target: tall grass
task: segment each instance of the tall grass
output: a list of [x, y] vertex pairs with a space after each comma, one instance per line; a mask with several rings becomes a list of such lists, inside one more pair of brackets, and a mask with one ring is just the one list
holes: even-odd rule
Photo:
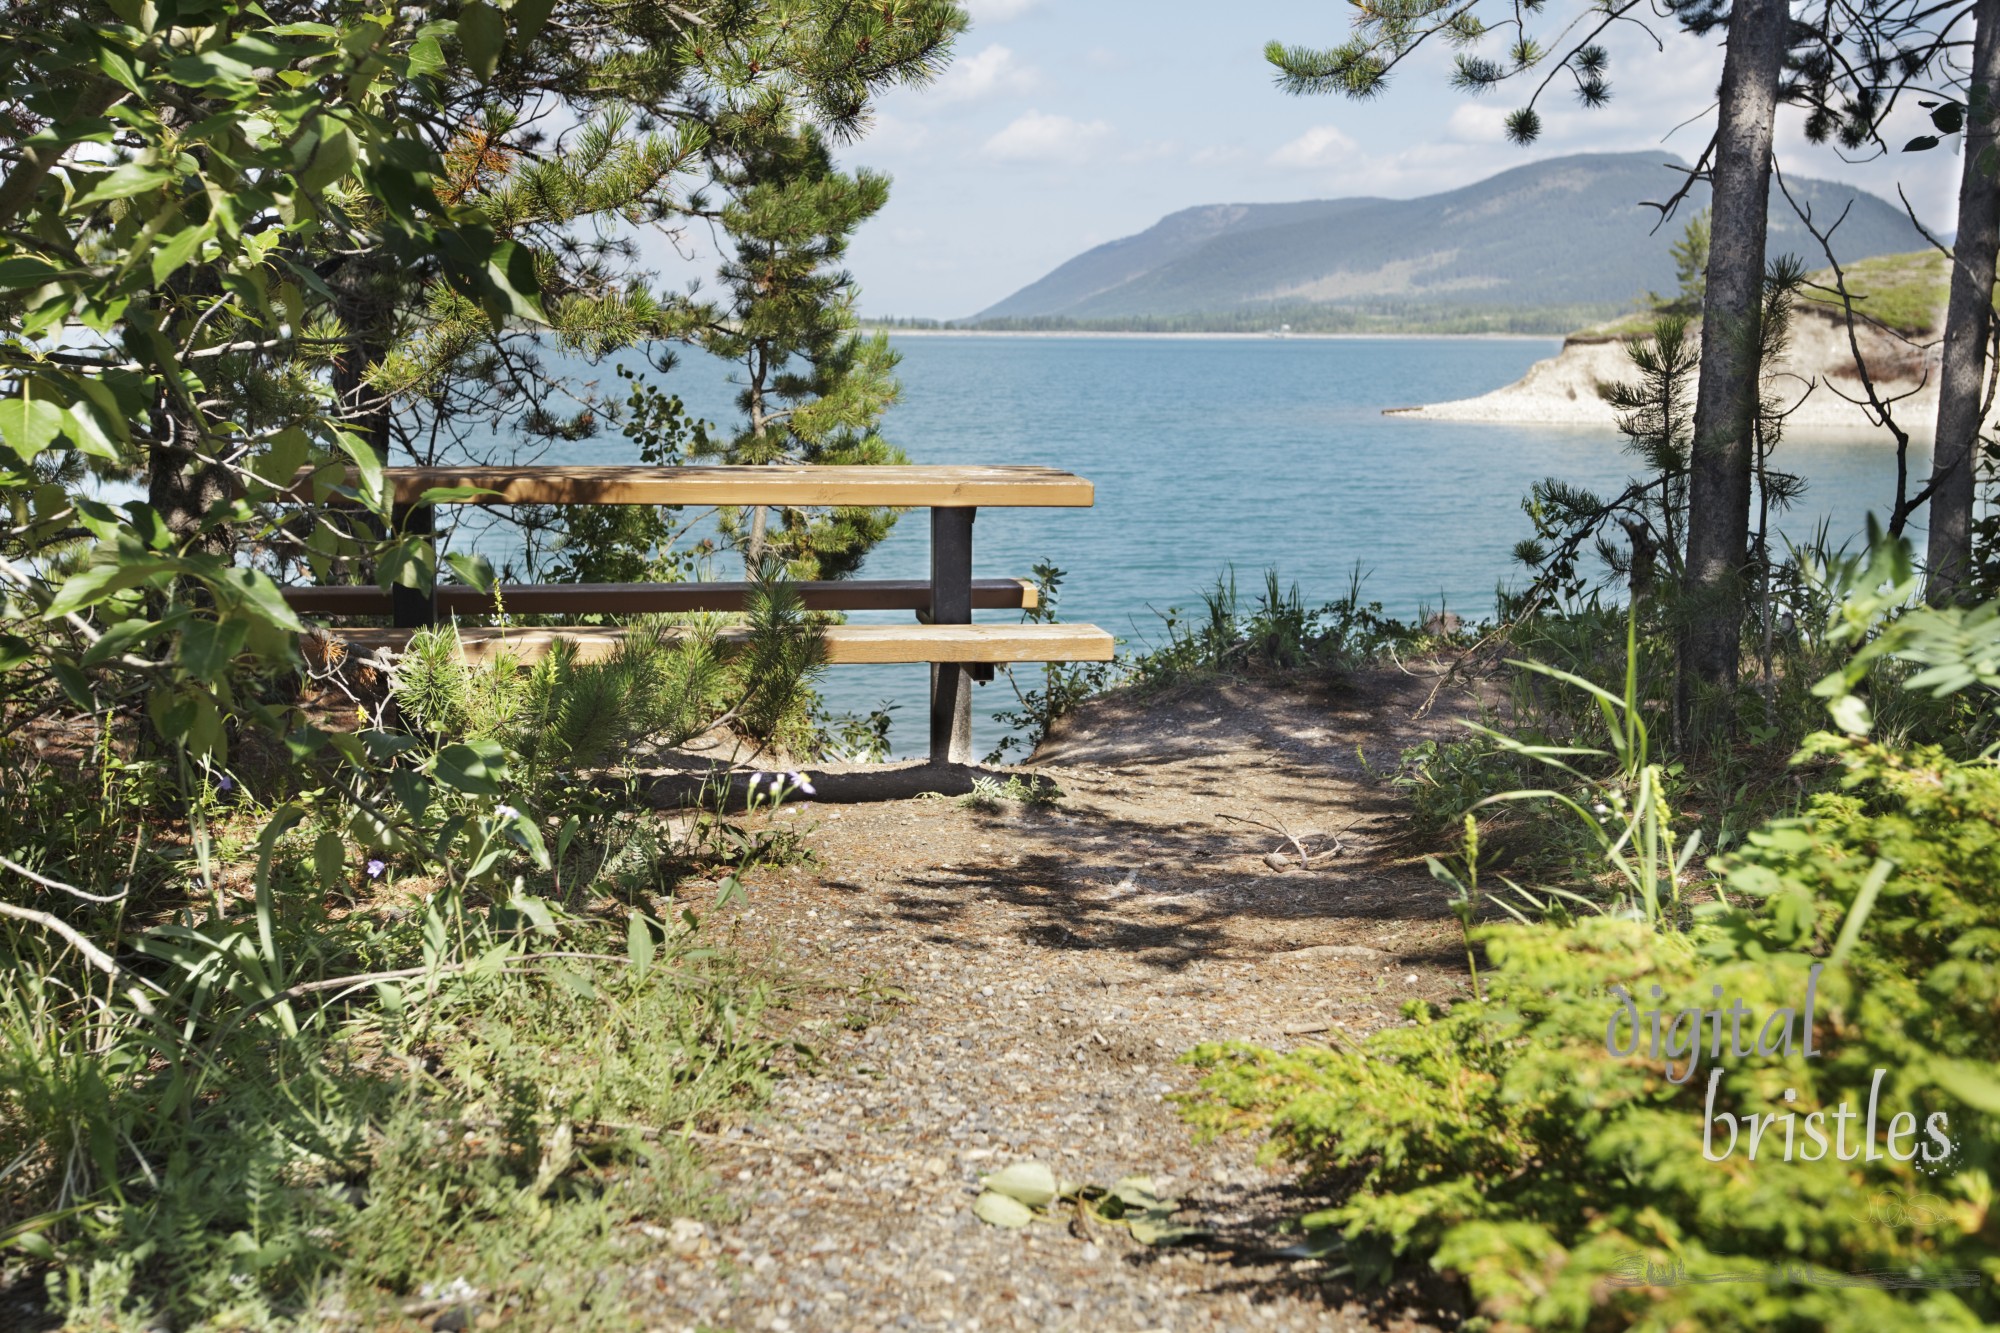
[[[641, 1225], [718, 1207], [701, 1176], [695, 1132], [761, 1097], [777, 1046], [765, 1021], [774, 983], [676, 889], [690, 874], [722, 883], [717, 905], [742, 898], [754, 867], [804, 855], [798, 833], [766, 818], [797, 784], [762, 787], [757, 811], [660, 818], [584, 767], [734, 709], [785, 726], [815, 665], [796, 606], [774, 605], [751, 665], [714, 663], [712, 635], [634, 635], [627, 651], [601, 665], [560, 659], [535, 673], [465, 668], [450, 629], [420, 636], [358, 732], [241, 726], [229, 763], [158, 745], [142, 720], [117, 712], [37, 732], [43, 753], [14, 735], [0, 778], [0, 1222], [0, 1288], [44, 1288], [50, 1310], [77, 1325], [117, 1330], [378, 1327], [419, 1306], [619, 1327], [619, 1300], [592, 1275], [661, 1247]], [[791, 669], [764, 677], [754, 663], [782, 653]], [[24, 715], [0, 694], [0, 722]]]

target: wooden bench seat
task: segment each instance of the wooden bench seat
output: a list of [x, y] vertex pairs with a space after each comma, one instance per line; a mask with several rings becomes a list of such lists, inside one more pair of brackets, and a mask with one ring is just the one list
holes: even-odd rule
[[[383, 469], [384, 484], [393, 505], [416, 506], [428, 491], [473, 487], [484, 493], [436, 501], [451, 504], [498, 505], [528, 504], [843, 507], [1090, 507], [1095, 497], [1093, 483], [1058, 469], [1036, 466], [884, 465], [714, 466], [614, 466], [462, 467], [391, 467]], [[293, 499], [309, 499], [311, 472], [307, 472], [292, 486]], [[349, 468], [344, 484], [358, 485], [358, 476]]]
[[[750, 584], [740, 582], [687, 582], [644, 584], [501, 585], [496, 596], [461, 584], [437, 587], [435, 609], [440, 617], [490, 615], [502, 610], [517, 615], [633, 615], [674, 612], [743, 610]], [[933, 590], [927, 580], [842, 580], [795, 583], [805, 605], [812, 610], [908, 610], [929, 613]], [[375, 586], [302, 586], [282, 589], [286, 601], [296, 612], [320, 616], [392, 616], [395, 594]], [[1039, 604], [1037, 586], [1022, 578], [972, 580], [972, 607], [979, 609], [1033, 609]]]
[[[829, 663], [930, 663], [930, 754], [935, 764], [967, 764], [972, 754], [970, 687], [1004, 663], [1112, 660], [1115, 642], [1105, 631], [1089, 625], [973, 625], [974, 608], [1034, 608], [1036, 591], [1018, 579], [972, 580], [972, 524], [981, 507], [1090, 507], [1094, 485], [1059, 468], [1020, 465], [522, 466], [489, 467], [384, 467], [381, 476], [393, 532], [426, 540], [434, 535], [436, 505], [647, 505], [692, 507], [929, 508], [931, 535], [930, 579], [921, 581], [871, 580], [803, 585], [807, 607], [834, 610], [909, 609], [927, 623], [911, 626], [840, 626], [825, 633]], [[467, 587], [438, 589], [294, 588], [284, 594], [294, 609], [321, 616], [387, 616], [398, 629], [324, 632], [364, 652], [405, 645], [414, 628], [456, 615], [490, 615], [497, 599]], [[559, 616], [742, 609], [742, 584], [520, 586], [501, 589], [498, 605], [510, 613]], [[586, 657], [614, 652], [622, 632], [614, 628], [462, 629], [469, 657], [485, 655], [507, 642], [523, 659], [544, 654], [556, 641], [571, 640]], [[354, 504], [328, 487], [359, 487], [357, 470], [330, 465], [300, 473], [286, 495], [292, 501]]]
[[[1096, 626], [1081, 624], [917, 624], [832, 626], [823, 632], [828, 664], [950, 663], [972, 665], [1047, 662], [1112, 661], [1116, 650], [1112, 635]], [[541, 659], [559, 640], [575, 644], [581, 662], [609, 658], [632, 631], [617, 627], [563, 627], [524, 629], [460, 628], [463, 656], [472, 661], [490, 661], [504, 652], [524, 664]], [[402, 651], [416, 629], [341, 629], [318, 631], [347, 646], [349, 652]], [[729, 628], [718, 635], [723, 642], [742, 642], [749, 634], [745, 628]]]

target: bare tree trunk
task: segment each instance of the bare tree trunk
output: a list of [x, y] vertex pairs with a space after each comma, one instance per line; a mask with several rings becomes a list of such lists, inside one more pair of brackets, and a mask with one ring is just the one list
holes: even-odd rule
[[754, 578], [764, 552], [768, 514], [768, 507], [760, 505], [753, 507], [750, 531], [744, 558], [747, 577]]
[[1790, 19], [1787, 0], [1736, 0], [1729, 22], [1712, 181], [1711, 228], [1689, 489], [1688, 575], [1692, 600], [1681, 637], [1677, 709], [1684, 729], [1689, 725], [1698, 685], [1733, 685], [1739, 665], [1743, 601], [1742, 574], [1747, 557], [1753, 426], [1759, 400], [1759, 348], [1774, 117]]
[[147, 455], [147, 501], [173, 536], [190, 549], [221, 555], [230, 548], [230, 534], [221, 527], [200, 535], [201, 526], [211, 510], [231, 499], [234, 491], [231, 475], [221, 464], [202, 454], [197, 425], [170, 395], [163, 394], [153, 414], [153, 430], [156, 438]]
[[[328, 278], [335, 297], [335, 310], [346, 338], [332, 360], [329, 378], [341, 424], [368, 444], [384, 467], [393, 463], [392, 404], [368, 383], [369, 372], [386, 356], [393, 318], [392, 269], [381, 255], [367, 254], [348, 257]], [[392, 501], [390, 527], [352, 513], [335, 518], [335, 522], [357, 524], [354, 534], [369, 543], [393, 535], [397, 517]], [[378, 573], [372, 559], [362, 562], [358, 570], [345, 568], [344, 556], [336, 567], [343, 578], [372, 583]], [[393, 593], [408, 608], [413, 593], [399, 586]], [[407, 608], [395, 622], [401, 624], [409, 615]]]
[[[766, 407], [765, 384], [768, 363], [756, 352], [752, 352], [753, 367], [747, 392], [748, 400], [747, 407], [753, 438], [761, 443], [770, 425], [770, 416]], [[752, 507], [750, 531], [744, 553], [745, 579], [755, 579], [764, 553], [769, 512], [768, 507], [760, 505]], [[760, 457], [757, 462], [766, 461]]]
[[[147, 502], [179, 545], [186, 550], [222, 555], [231, 549], [232, 533], [220, 526], [201, 532], [210, 511], [232, 498], [235, 488], [230, 471], [213, 457], [211, 442], [204, 439], [199, 411], [185, 395], [163, 388], [156, 392], [150, 415], [151, 440], [146, 459]], [[214, 274], [195, 268], [170, 279], [170, 294], [191, 305], [221, 293]], [[183, 581], [183, 590], [193, 595], [194, 582]]]
[[[1983, 115], [1968, 114], [1964, 129], [1962, 180], [1942, 360], [1929, 509], [1928, 596], [1935, 605], [1948, 603], [1960, 594], [1970, 567], [1970, 540], [1987, 345], [1991, 322], [1997, 251], [2000, 247], [2000, 176], [1981, 157], [2000, 149], [2000, 120], [1989, 101]], [[1976, 27], [1970, 85], [2000, 95], [2000, 0], [1977, 0], [1974, 10]]]
[[389, 401], [366, 383], [369, 372], [387, 355], [389, 326], [393, 318], [393, 295], [387, 289], [393, 280], [384, 261], [376, 256], [359, 256], [344, 264], [334, 277], [338, 315], [349, 337], [333, 363], [331, 379], [339, 411], [349, 429], [370, 443], [384, 467], [391, 463], [391, 414]]

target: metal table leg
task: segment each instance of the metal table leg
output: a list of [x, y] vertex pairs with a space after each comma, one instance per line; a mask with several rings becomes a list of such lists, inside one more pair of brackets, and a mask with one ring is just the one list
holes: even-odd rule
[[[436, 624], [438, 620], [436, 605], [434, 577], [432, 590], [426, 591], [397, 584], [392, 589], [392, 624], [399, 628], [415, 628]], [[434, 532], [434, 507], [429, 505], [394, 505], [392, 509], [392, 526], [397, 535], [417, 535], [430, 538]]]
[[[937, 624], [969, 624], [971, 620], [971, 581], [972, 531], [976, 510], [972, 508], [941, 508], [932, 508], [931, 622]], [[972, 760], [971, 709], [972, 667], [954, 663], [932, 664], [930, 735], [930, 763], [935, 764], [970, 764]]]

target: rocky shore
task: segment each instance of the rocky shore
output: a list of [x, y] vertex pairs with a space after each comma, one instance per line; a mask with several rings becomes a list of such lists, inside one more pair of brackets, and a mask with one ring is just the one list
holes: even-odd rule
[[[1633, 378], [1626, 338], [1608, 327], [1573, 333], [1555, 356], [1535, 363], [1519, 381], [1478, 397], [1387, 411], [1386, 415], [1442, 420], [1616, 428], [1615, 414], [1599, 395], [1598, 385]], [[1777, 367], [1772, 388], [1797, 407], [1787, 420], [1791, 429], [1872, 431], [1890, 439], [1869, 411], [1843, 319], [1808, 307], [1797, 314], [1791, 348]], [[1915, 437], [1927, 437], [1936, 416], [1937, 349], [1935, 338], [1910, 340], [1858, 323], [1857, 340], [1879, 395], [1892, 402], [1895, 420]]]

